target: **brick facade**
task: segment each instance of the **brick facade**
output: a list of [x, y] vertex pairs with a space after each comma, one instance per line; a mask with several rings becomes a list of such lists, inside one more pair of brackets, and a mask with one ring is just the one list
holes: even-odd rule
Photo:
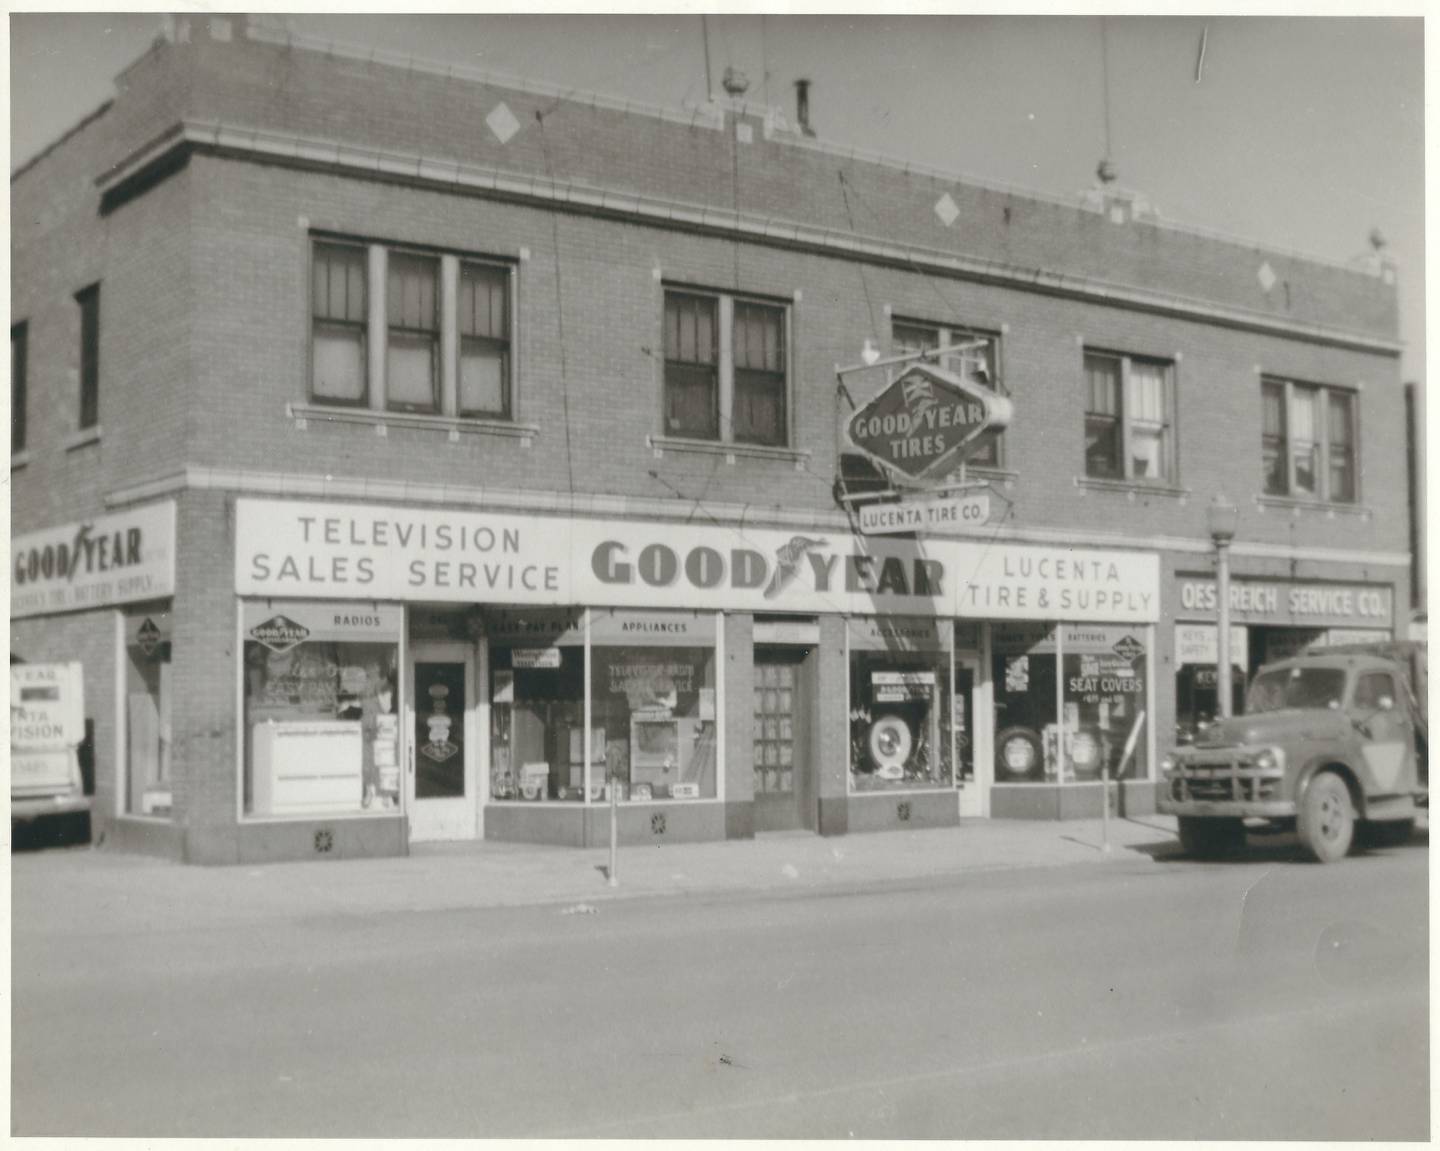
[[[1389, 585], [1398, 613], [1408, 602], [1404, 402], [1398, 372], [1396, 291], [1382, 277], [1182, 230], [840, 154], [741, 108], [662, 116], [284, 44], [240, 26], [216, 40], [207, 21], [188, 20], [120, 77], [118, 98], [12, 177], [12, 321], [29, 323], [29, 431], [25, 455], [11, 464], [13, 532], [32, 532], [168, 493], [179, 505], [174, 672], [175, 817], [189, 858], [226, 861], [254, 855], [236, 832], [236, 648], [233, 505], [238, 492], [362, 498], [372, 488], [443, 506], [578, 506], [601, 497], [659, 519], [685, 519], [700, 501], [722, 519], [843, 524], [833, 496], [840, 420], [835, 366], [855, 363], [864, 337], [888, 347], [891, 316], [1000, 332], [1001, 378], [1017, 410], [993, 484], [1005, 500], [994, 538], [1161, 551], [1163, 588], [1210, 563], [1204, 508], [1221, 491], [1242, 507], [1236, 573]], [[516, 420], [535, 427], [528, 437], [295, 418], [309, 394], [309, 250], [314, 233], [512, 261], [517, 269]], [[789, 302], [792, 356], [791, 452], [722, 454], [651, 446], [660, 428], [663, 284], [736, 291]], [[1085, 484], [1083, 346], [1174, 360], [1176, 475], [1165, 487]], [[1358, 389], [1359, 500], [1342, 506], [1261, 499], [1260, 372]], [[11, 648], [30, 658], [83, 658], [101, 755], [96, 806], [102, 828], [115, 806], [113, 624], [107, 611], [16, 621]], [[844, 684], [842, 620], [822, 618], [817, 731], [820, 831], [846, 830]], [[76, 442], [80, 322], [74, 292], [101, 283], [100, 436]], [[748, 617], [728, 619], [726, 681], [733, 696], [749, 695]], [[484, 119], [503, 100], [520, 127], [502, 144]], [[1164, 605], [1153, 673], [1164, 679], [1173, 606]], [[730, 755], [748, 755], [747, 716], [729, 716]], [[1169, 731], [1174, 702], [1159, 690], [1157, 727]], [[959, 211], [948, 228], [933, 209], [945, 193]], [[747, 834], [744, 812], [724, 812], [730, 834]], [[1256, 273], [1265, 262], [1276, 279], [1267, 291]]]

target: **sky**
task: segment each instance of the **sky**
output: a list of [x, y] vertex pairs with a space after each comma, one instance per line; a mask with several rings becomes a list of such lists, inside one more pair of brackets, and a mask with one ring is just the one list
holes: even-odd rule
[[[750, 100], [794, 109], [794, 79], [811, 79], [811, 122], [826, 141], [889, 154], [970, 177], [1070, 199], [1095, 183], [1095, 166], [1108, 149], [1122, 186], [1144, 193], [1166, 220], [1343, 262], [1365, 256], [1377, 228], [1398, 268], [1404, 379], [1424, 381], [1424, 35], [1420, 18], [1016, 16], [552, 15], [333, 16], [299, 12], [267, 18], [300, 32], [678, 108], [703, 102], [707, 92], [706, 47], [715, 92], [728, 65], [747, 74]], [[10, 17], [11, 169], [37, 152], [113, 94], [113, 76], [143, 52], [161, 28], [159, 14], [29, 13]]]

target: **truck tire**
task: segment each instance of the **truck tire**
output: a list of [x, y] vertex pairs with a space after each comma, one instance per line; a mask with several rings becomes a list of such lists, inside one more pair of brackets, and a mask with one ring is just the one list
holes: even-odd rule
[[1296, 829], [1307, 852], [1318, 862], [1329, 863], [1343, 858], [1349, 851], [1354, 840], [1355, 818], [1349, 791], [1343, 779], [1333, 771], [1323, 771], [1312, 777], [1300, 805]]
[[1244, 826], [1239, 818], [1195, 817], [1181, 816], [1178, 820], [1180, 842], [1185, 853], [1191, 857], [1203, 859], [1214, 858], [1238, 852], [1244, 847], [1246, 842]]
[[1043, 775], [1044, 761], [1043, 741], [1037, 733], [1028, 728], [1017, 726], [1001, 731], [995, 740], [996, 778], [1002, 782], [1039, 778]]
[[1415, 820], [1412, 818], [1403, 820], [1366, 822], [1359, 825], [1358, 835], [1362, 843], [1368, 847], [1399, 847], [1409, 842], [1415, 828]]

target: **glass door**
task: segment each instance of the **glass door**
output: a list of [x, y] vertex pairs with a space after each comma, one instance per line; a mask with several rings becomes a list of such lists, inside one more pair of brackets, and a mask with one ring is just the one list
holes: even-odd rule
[[406, 715], [411, 841], [474, 839], [478, 828], [474, 651], [469, 645], [419, 641], [412, 645]]
[[756, 832], [816, 828], [816, 802], [808, 732], [810, 714], [806, 669], [808, 652], [802, 648], [760, 647], [755, 648], [753, 727], [754, 822]]
[[959, 813], [962, 818], [983, 816], [985, 812], [981, 778], [977, 772], [977, 764], [982, 762], [977, 754], [978, 730], [978, 689], [980, 676], [980, 661], [978, 655], [957, 651], [954, 664], [953, 697], [951, 712], [956, 784], [959, 790]]

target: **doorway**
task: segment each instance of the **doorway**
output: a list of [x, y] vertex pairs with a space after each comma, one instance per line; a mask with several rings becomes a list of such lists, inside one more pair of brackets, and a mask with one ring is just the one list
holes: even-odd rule
[[986, 814], [980, 768], [985, 762], [978, 752], [981, 733], [979, 729], [980, 703], [980, 657], [976, 654], [957, 652], [955, 656], [952, 708], [952, 727], [956, 783], [959, 790], [959, 815], [963, 818], [980, 817]]
[[412, 644], [408, 670], [406, 718], [410, 833], [410, 841], [473, 839], [478, 831], [478, 756], [475, 649], [469, 644], [451, 642], [419, 641]]
[[812, 753], [814, 706], [812, 679], [812, 649], [757, 646], [754, 650], [753, 758], [755, 831], [817, 830], [818, 806]]

